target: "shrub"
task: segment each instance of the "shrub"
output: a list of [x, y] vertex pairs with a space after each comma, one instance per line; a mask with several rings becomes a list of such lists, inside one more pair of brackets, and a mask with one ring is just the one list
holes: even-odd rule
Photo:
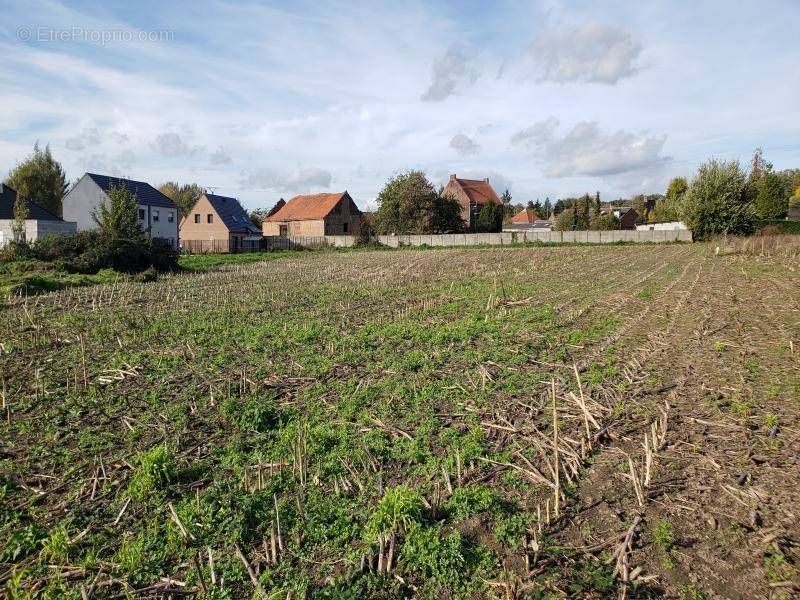
[[100, 231], [81, 231], [73, 236], [49, 236], [38, 241], [32, 247], [32, 252], [35, 257], [44, 260], [51, 261], [64, 270], [75, 273], [94, 274], [107, 267], [123, 273], [139, 273], [151, 268], [160, 272], [177, 270], [179, 253], [164, 240], [143, 238], [115, 238]]

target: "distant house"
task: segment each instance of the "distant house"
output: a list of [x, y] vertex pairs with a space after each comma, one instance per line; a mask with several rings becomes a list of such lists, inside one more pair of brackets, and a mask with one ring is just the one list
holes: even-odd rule
[[800, 209], [789, 209], [787, 212], [787, 219], [790, 220], [800, 220]]
[[115, 188], [123, 188], [131, 192], [136, 198], [139, 223], [148, 236], [165, 240], [177, 249], [179, 239], [178, 206], [169, 198], [148, 183], [90, 173], [86, 173], [67, 194], [63, 200], [63, 213], [65, 220], [76, 221], [78, 230], [89, 230], [98, 227], [91, 216], [102, 202], [109, 203], [108, 191]]
[[688, 230], [688, 228], [683, 221], [664, 221], [660, 222], [655, 222], [636, 225], [636, 230], [641, 231], [645, 231], [681, 230]]
[[34, 242], [49, 235], [73, 235], [77, 229], [76, 223], [66, 221], [51, 213], [34, 202], [24, 199], [28, 212], [25, 224], [24, 231], [17, 233], [14, 228], [15, 220], [14, 209], [18, 196], [17, 192], [8, 186], [0, 183], [0, 247], [13, 240]]
[[534, 210], [527, 207], [512, 217], [511, 222], [513, 225], [526, 226], [531, 226], [537, 221], [541, 220], [540, 218]]
[[252, 223], [247, 212], [235, 198], [207, 193], [203, 193], [191, 211], [180, 221], [180, 242], [183, 249], [192, 252], [234, 252], [257, 249], [261, 236], [261, 230]]
[[263, 236], [300, 237], [317, 237], [335, 235], [359, 235], [362, 214], [346, 190], [342, 193], [326, 193], [295, 196], [277, 211], [265, 218], [262, 224]]
[[637, 211], [631, 207], [620, 207], [610, 206], [601, 208], [601, 213], [606, 214], [611, 214], [619, 220], [620, 224], [620, 229], [627, 230], [636, 230], [636, 221], [638, 217]]
[[489, 200], [499, 206], [503, 203], [490, 184], [488, 178], [477, 180], [458, 178], [456, 174], [452, 174], [448, 183], [443, 191], [443, 195], [448, 195], [456, 199], [461, 206], [461, 217], [469, 231], [475, 231], [478, 215], [482, 206]]

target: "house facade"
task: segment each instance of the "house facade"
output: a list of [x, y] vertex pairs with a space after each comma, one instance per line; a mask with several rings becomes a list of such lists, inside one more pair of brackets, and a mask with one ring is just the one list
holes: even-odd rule
[[489, 200], [499, 206], [503, 204], [490, 184], [488, 178], [477, 180], [458, 178], [456, 174], [452, 174], [447, 185], [443, 191], [443, 195], [447, 195], [457, 200], [461, 207], [461, 217], [469, 231], [475, 231], [480, 210], [485, 203]]
[[179, 230], [181, 248], [189, 252], [236, 252], [257, 249], [261, 238], [261, 230], [252, 223], [246, 211], [236, 199], [204, 192], [190, 212], [181, 221]]
[[78, 231], [98, 228], [92, 217], [100, 204], [109, 202], [108, 192], [115, 188], [124, 188], [133, 194], [137, 202], [137, 215], [142, 229], [149, 237], [163, 239], [177, 249], [179, 241], [179, 208], [173, 201], [148, 183], [90, 173], [86, 173], [67, 194], [63, 200], [63, 212], [65, 220], [76, 222]]
[[12, 240], [33, 242], [50, 235], [73, 235], [77, 229], [76, 223], [67, 221], [51, 213], [34, 202], [24, 199], [27, 209], [27, 216], [23, 229], [17, 231], [15, 227], [15, 219], [14, 210], [18, 197], [17, 191], [0, 182], [0, 248]]
[[263, 236], [298, 237], [317, 237], [339, 235], [359, 235], [362, 213], [346, 190], [342, 193], [327, 193], [295, 196], [279, 209], [267, 217], [262, 224]]

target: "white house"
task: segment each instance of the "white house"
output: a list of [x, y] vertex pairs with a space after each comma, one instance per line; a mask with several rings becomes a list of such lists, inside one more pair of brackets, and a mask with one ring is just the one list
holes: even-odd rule
[[109, 202], [108, 191], [115, 188], [123, 188], [131, 192], [136, 197], [139, 222], [146, 234], [153, 238], [166, 239], [173, 247], [178, 248], [179, 230], [179, 207], [169, 198], [148, 183], [90, 173], [86, 173], [67, 194], [63, 200], [63, 213], [65, 219], [76, 222], [78, 230], [85, 230], [97, 228], [92, 215], [101, 202]]
[[636, 226], [636, 230], [641, 231], [652, 231], [675, 230], [688, 230], [688, 228], [683, 221], [664, 221], [658, 222], [641, 224]]
[[27, 217], [24, 224], [24, 229], [17, 230], [15, 226], [14, 209], [18, 195], [16, 191], [8, 186], [0, 183], [0, 248], [12, 240], [34, 242], [49, 235], [73, 235], [76, 230], [76, 222], [67, 222], [46, 210], [37, 204], [25, 199], [28, 211]]

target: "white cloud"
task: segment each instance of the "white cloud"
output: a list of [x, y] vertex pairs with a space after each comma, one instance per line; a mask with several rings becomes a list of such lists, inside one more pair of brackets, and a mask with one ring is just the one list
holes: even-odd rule
[[210, 159], [211, 164], [218, 165], [227, 164], [231, 164], [232, 160], [226, 150], [221, 146], [215, 151], [215, 152], [211, 154]]
[[466, 156], [478, 154], [480, 150], [480, 146], [475, 141], [475, 140], [462, 133], [458, 133], [452, 137], [449, 143], [449, 147], [455, 150], [461, 156]]
[[530, 50], [531, 56], [541, 71], [541, 80], [557, 82], [587, 82], [609, 84], [615, 84], [621, 79], [634, 75], [640, 68], [635, 64], [642, 48], [629, 32], [615, 25], [591, 22], [576, 26], [547, 31], [539, 35]]
[[329, 171], [315, 167], [300, 168], [287, 172], [281, 172], [271, 169], [261, 169], [247, 175], [243, 176], [240, 183], [244, 186], [251, 189], [267, 189], [282, 192], [307, 192], [314, 188], [327, 188], [331, 184], [332, 176]]
[[177, 157], [187, 155], [193, 155], [202, 151], [202, 148], [196, 147], [191, 147], [183, 141], [179, 134], [172, 132], [167, 132], [157, 136], [152, 146], [157, 151], [163, 156], [168, 157]]
[[101, 145], [102, 138], [98, 129], [94, 127], [85, 129], [78, 135], [70, 138], [65, 141], [65, 147], [69, 149], [78, 151], [86, 149], [87, 147]]
[[432, 67], [432, 80], [427, 90], [421, 97], [423, 101], [440, 102], [473, 84], [478, 78], [478, 71], [470, 65], [468, 59], [456, 45], [450, 47], [445, 54], [434, 59]]
[[603, 132], [596, 122], [583, 121], [576, 124], [559, 137], [556, 132], [558, 120], [551, 117], [511, 136], [512, 143], [523, 144], [535, 151], [536, 156], [545, 163], [544, 175], [550, 177], [593, 176], [610, 176], [660, 166], [672, 159], [661, 155], [666, 139], [665, 135], [636, 134], [620, 130], [609, 133]]

